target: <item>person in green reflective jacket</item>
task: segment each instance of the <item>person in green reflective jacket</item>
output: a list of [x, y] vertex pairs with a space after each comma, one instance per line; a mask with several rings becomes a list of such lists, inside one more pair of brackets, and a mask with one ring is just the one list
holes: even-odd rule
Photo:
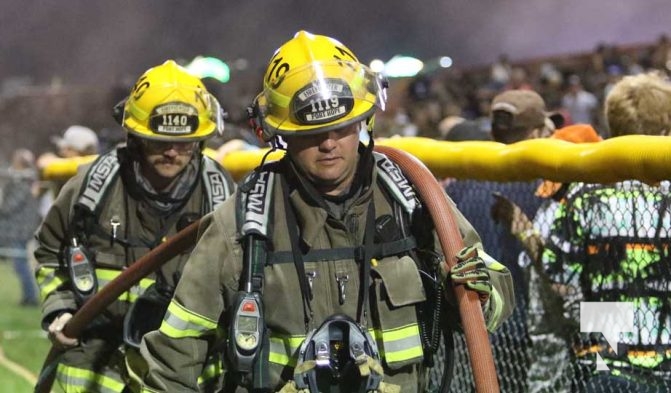
[[[634, 331], [619, 333], [617, 348], [611, 348], [600, 334], [576, 333], [572, 344], [576, 359], [576, 384], [582, 392], [666, 392], [671, 391], [671, 263], [669, 251], [671, 244], [671, 209], [671, 195], [668, 180], [655, 184], [646, 184], [637, 180], [628, 180], [612, 184], [576, 184], [571, 187], [555, 214], [555, 219], [543, 256], [549, 275], [561, 290], [564, 297], [564, 313], [579, 322], [581, 302], [627, 302], [634, 306]], [[625, 77], [614, 85], [606, 99], [605, 108], [606, 119], [612, 136], [639, 135], [668, 136], [671, 131], [671, 83], [657, 72]], [[597, 371], [597, 354], [610, 370]]]

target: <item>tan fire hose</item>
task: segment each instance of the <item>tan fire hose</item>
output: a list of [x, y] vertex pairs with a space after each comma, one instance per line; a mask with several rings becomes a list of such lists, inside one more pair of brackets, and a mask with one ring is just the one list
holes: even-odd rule
[[[420, 197], [427, 207], [437, 232], [446, 261], [450, 269], [456, 264], [456, 255], [464, 247], [461, 235], [455, 220], [445, 192], [433, 175], [418, 159], [401, 150], [386, 146], [376, 146], [375, 150], [386, 155], [397, 164], [415, 187]], [[499, 386], [492, 352], [478, 295], [475, 291], [470, 291], [461, 286], [455, 286], [455, 291], [464, 332], [475, 384], [476, 392], [481, 393], [492, 393], [499, 392]]]
[[[116, 278], [103, 287], [80, 308], [67, 323], [64, 327], [63, 334], [68, 337], [75, 338], [79, 337], [83, 331], [91, 321], [120, 296], [143, 278], [156, 270], [176, 255], [195, 245], [199, 220], [185, 228], [133, 263]], [[45, 360], [37, 383], [34, 392], [39, 393], [49, 393], [55, 377], [56, 366], [62, 350], [52, 346]]]

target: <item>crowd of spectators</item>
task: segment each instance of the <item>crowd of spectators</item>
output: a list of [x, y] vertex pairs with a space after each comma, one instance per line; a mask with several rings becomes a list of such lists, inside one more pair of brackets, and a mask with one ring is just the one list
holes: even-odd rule
[[439, 125], [444, 120], [451, 124], [467, 119], [468, 125], [481, 131], [473, 134], [487, 134], [490, 126], [488, 121], [491, 100], [501, 91], [513, 89], [530, 89], [539, 93], [545, 101], [549, 111], [558, 111], [564, 115], [566, 125], [581, 123], [591, 124], [603, 138], [607, 138], [610, 134], [602, 113], [604, 98], [613, 85], [624, 76], [639, 74], [653, 69], [668, 73], [671, 68], [671, 42], [667, 35], [660, 35], [656, 41], [648, 45], [623, 46], [600, 44], [590, 53], [529, 60], [522, 62], [512, 62], [504, 53], [492, 64], [480, 67], [464, 69], [455, 67], [427, 74], [420, 74], [408, 83], [399, 106], [380, 116], [384, 126], [376, 127], [380, 136], [420, 136], [450, 140]]

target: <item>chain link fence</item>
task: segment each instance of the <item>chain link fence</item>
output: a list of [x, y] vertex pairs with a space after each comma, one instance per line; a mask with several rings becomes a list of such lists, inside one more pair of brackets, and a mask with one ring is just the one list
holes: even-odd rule
[[[509, 255], [500, 261], [520, 274], [514, 274], [517, 303], [515, 313], [490, 338], [502, 392], [671, 392], [671, 257], [669, 253], [671, 233], [671, 195], [668, 181], [652, 186], [636, 181], [629, 181], [613, 184], [564, 184], [554, 196], [537, 201], [535, 211], [526, 213], [528, 224], [521, 216], [529, 197], [518, 193], [533, 191], [538, 183], [526, 189], [503, 183], [465, 181], [461, 191], [450, 193], [483, 236], [497, 236], [493, 244], [516, 248], [501, 239], [510, 234], [522, 251], [514, 258]], [[580, 333], [580, 302], [626, 302], [634, 305], [634, 330], [619, 333], [617, 348], [612, 348], [600, 332]], [[450, 392], [474, 392], [473, 379], [463, 334], [457, 333], [453, 335], [454, 367]], [[506, 204], [511, 222], [496, 222], [491, 213], [493, 205], [501, 206], [498, 198], [490, 197], [492, 190], [501, 190], [501, 194], [514, 204]], [[479, 217], [469, 217], [469, 203], [480, 203]], [[461, 195], [468, 195], [470, 202], [464, 202]], [[493, 239], [482, 238], [486, 246]], [[522, 206], [516, 213], [514, 206]]]

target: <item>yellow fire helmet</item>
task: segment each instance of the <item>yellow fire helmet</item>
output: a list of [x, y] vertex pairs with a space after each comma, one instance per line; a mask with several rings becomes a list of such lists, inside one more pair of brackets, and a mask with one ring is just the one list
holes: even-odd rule
[[257, 115], [261, 123], [265, 139], [269, 140], [277, 135], [284, 136], [313, 134], [343, 127], [355, 122], [372, 118], [377, 108], [384, 110], [386, 101], [386, 82], [381, 76], [359, 62], [356, 56], [343, 44], [332, 38], [303, 31], [299, 31], [293, 38], [277, 49], [270, 61], [264, 76], [264, 90], [256, 97]]
[[208, 92], [200, 79], [192, 74], [172, 60], [168, 60], [162, 64], [149, 69], [138, 79], [124, 105], [123, 112], [122, 124], [128, 132], [142, 138], [164, 141], [181, 141], [186, 142], [203, 140], [209, 137], [214, 133], [223, 131], [223, 117], [221, 108], [215, 97]]

